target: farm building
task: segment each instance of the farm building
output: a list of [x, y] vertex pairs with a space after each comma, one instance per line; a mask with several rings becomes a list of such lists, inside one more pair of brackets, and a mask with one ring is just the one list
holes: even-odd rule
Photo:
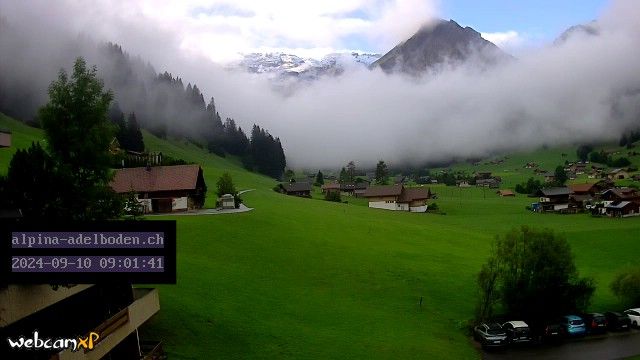
[[616, 180], [627, 179], [630, 177], [628, 172], [623, 169], [614, 169], [607, 174], [607, 177], [612, 180]]
[[487, 179], [482, 179], [476, 180], [476, 186], [479, 187], [499, 188], [501, 182], [499, 179], [495, 178], [489, 178]]
[[368, 187], [368, 182], [358, 182], [356, 183], [346, 183], [340, 184], [340, 189], [341, 195], [346, 196], [352, 196], [361, 197], [364, 193]]
[[0, 148], [9, 147], [11, 147], [12, 134], [10, 130], [6, 129], [0, 129]]
[[618, 201], [631, 201], [636, 203], [640, 202], [640, 192], [635, 189], [631, 188], [612, 188], [605, 191], [601, 194], [601, 199], [607, 201], [613, 202]]
[[323, 193], [339, 193], [341, 189], [341, 185], [339, 183], [335, 182], [331, 183], [327, 183], [321, 186], [321, 189]]
[[282, 183], [278, 185], [279, 191], [284, 194], [289, 195], [305, 197], [310, 197], [312, 188], [311, 184], [307, 182], [291, 182], [289, 183]]
[[502, 197], [514, 197], [515, 195], [515, 194], [512, 190], [508, 190], [509, 189], [505, 190], [500, 190], [495, 193], [499, 194]]
[[362, 196], [369, 199], [369, 207], [391, 210], [418, 212], [425, 212], [427, 209], [426, 201], [431, 197], [430, 189], [418, 188], [405, 188], [403, 185], [397, 184], [396, 185], [378, 186], [373, 186], [368, 188]]
[[548, 183], [553, 182], [556, 180], [554, 172], [545, 172], [547, 173], [543, 173], [542, 175], [544, 178], [545, 183]]
[[625, 217], [640, 216], [640, 204], [629, 201], [617, 201], [605, 206], [607, 216], [615, 217]]
[[125, 194], [133, 191], [136, 195], [143, 208], [145, 213], [184, 211], [191, 209], [201, 208], [204, 204], [206, 188], [202, 170], [199, 165], [177, 165], [173, 166], [142, 167], [118, 169], [110, 185], [116, 193]]
[[554, 187], [550, 188], [543, 188], [538, 191], [537, 196], [539, 196], [539, 200], [542, 211], [566, 211], [569, 207], [569, 201], [570, 189], [567, 187]]

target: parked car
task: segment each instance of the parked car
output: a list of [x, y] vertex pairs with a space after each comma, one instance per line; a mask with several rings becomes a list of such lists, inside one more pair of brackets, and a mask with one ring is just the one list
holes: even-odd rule
[[586, 333], [586, 329], [584, 321], [579, 317], [575, 315], [568, 315], [563, 317], [561, 323], [565, 332], [566, 336], [584, 336]]
[[508, 321], [501, 326], [505, 330], [508, 339], [510, 343], [528, 343], [531, 341], [530, 332], [529, 326], [523, 321]]
[[484, 323], [474, 328], [474, 338], [481, 344], [483, 348], [494, 347], [500, 347], [508, 344], [507, 336], [501, 325], [497, 323], [493, 323], [489, 324]]
[[632, 308], [634, 309], [629, 309], [624, 311], [624, 312], [629, 318], [632, 326], [637, 328], [640, 324], [640, 308]]
[[621, 330], [630, 330], [631, 324], [629, 317], [625, 314], [617, 312], [605, 312], [605, 316], [608, 322], [608, 328], [610, 331]]
[[599, 313], [588, 313], [581, 316], [585, 324], [586, 332], [595, 334], [596, 333], [603, 333], [607, 331], [607, 319], [603, 314]]
[[549, 343], [554, 342], [558, 342], [562, 340], [565, 336], [563, 327], [559, 321], [555, 321], [553, 322], [548, 322], [545, 326], [543, 330], [542, 337], [542, 341]]

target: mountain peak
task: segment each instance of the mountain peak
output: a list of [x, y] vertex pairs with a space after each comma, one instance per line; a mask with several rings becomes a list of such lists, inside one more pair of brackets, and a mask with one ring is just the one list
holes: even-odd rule
[[463, 28], [456, 21], [440, 19], [422, 26], [419, 30], [407, 40], [399, 44], [373, 64], [372, 67], [378, 67], [387, 72], [399, 71], [413, 75], [418, 75], [428, 71], [435, 70], [439, 67], [449, 65], [457, 65], [473, 58], [478, 58], [482, 64], [490, 64], [511, 57], [499, 49], [496, 45], [482, 38], [480, 33], [468, 26]]

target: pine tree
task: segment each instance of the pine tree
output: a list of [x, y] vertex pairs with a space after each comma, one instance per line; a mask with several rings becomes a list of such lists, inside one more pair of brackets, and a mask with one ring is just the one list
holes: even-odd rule
[[128, 118], [126, 136], [127, 140], [128, 150], [139, 152], [144, 152], [144, 143], [143, 136], [141, 132], [140, 127], [137, 121], [135, 113], [131, 113]]
[[377, 163], [376, 167], [375, 176], [375, 180], [376, 184], [381, 185], [386, 185], [388, 181], [388, 170], [387, 166], [383, 160], [381, 160]]
[[316, 176], [315, 183], [316, 186], [320, 186], [324, 184], [324, 180], [323, 173], [320, 171], [319, 170]]

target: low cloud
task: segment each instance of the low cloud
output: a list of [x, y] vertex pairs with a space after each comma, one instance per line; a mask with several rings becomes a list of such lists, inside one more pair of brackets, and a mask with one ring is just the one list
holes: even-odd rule
[[[640, 31], [636, 19], [640, 17], [640, 8], [633, 0], [614, 2], [599, 20], [601, 31], [598, 36], [576, 36], [559, 45], [552, 45], [531, 51], [515, 60], [481, 72], [467, 66], [418, 79], [353, 67], [338, 77], [327, 77], [300, 87], [288, 97], [273, 89], [273, 82], [261, 76], [230, 72], [215, 64], [204, 54], [184, 50], [184, 39], [174, 34], [170, 26], [133, 12], [123, 15], [115, 10], [96, 25], [89, 19], [54, 23], [62, 34], [88, 34], [97, 41], [107, 40], [120, 43], [129, 52], [147, 59], [160, 71], [167, 70], [182, 77], [184, 82], [197, 83], [207, 97], [214, 96], [223, 116], [231, 116], [246, 130], [255, 122], [281, 138], [290, 166], [306, 168], [334, 168], [354, 159], [359, 166], [372, 166], [381, 158], [389, 163], [437, 161], [454, 158], [479, 157], [495, 152], [534, 148], [544, 145], [564, 144], [617, 139], [622, 130], [639, 125], [640, 95]], [[45, 86], [56, 74], [48, 69], [71, 65], [45, 53], [58, 45], [51, 30], [46, 38], [49, 45], [38, 48], [45, 32], [33, 14], [45, 15], [49, 5], [41, 3], [0, 7], [12, 24], [27, 24], [24, 34], [34, 42], [20, 46], [32, 46], [34, 52], [41, 52], [40, 59], [29, 59], [30, 66], [47, 66], [35, 74], [47, 79], [38, 81]], [[81, 14], [68, 14], [78, 7], [70, 5], [64, 18], [76, 18]], [[10, 66], [24, 66], [25, 58], [17, 57]], [[211, 52], [216, 50], [216, 39], [210, 39]]]

